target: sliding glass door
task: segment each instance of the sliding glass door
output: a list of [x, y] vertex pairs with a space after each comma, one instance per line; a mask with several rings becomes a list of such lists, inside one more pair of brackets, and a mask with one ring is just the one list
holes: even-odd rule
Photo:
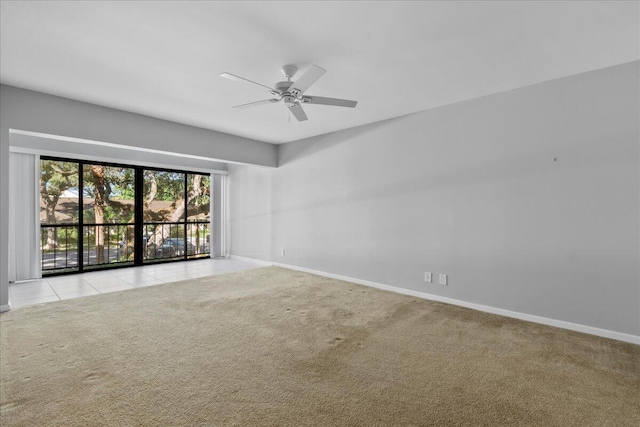
[[118, 166], [110, 166], [93, 164], [82, 164], [83, 176], [82, 184], [83, 210], [82, 236], [83, 240], [83, 267], [88, 269], [106, 265], [127, 264], [134, 264], [133, 251], [129, 251], [127, 245], [123, 244], [127, 236], [132, 234], [134, 225], [135, 201], [135, 194], [134, 169], [130, 167]]
[[210, 232], [211, 216], [210, 212], [211, 204], [211, 196], [210, 192], [211, 184], [211, 179], [210, 175], [195, 174], [187, 174], [186, 179], [187, 187], [186, 220], [186, 238], [191, 247], [187, 249], [189, 258], [194, 258], [203, 253], [210, 254], [211, 238]]
[[151, 262], [157, 259], [171, 259], [183, 257], [185, 246], [184, 236], [185, 194], [185, 174], [173, 172], [153, 170], [144, 170], [144, 192], [145, 196], [143, 234], [144, 258], [145, 262]]
[[209, 175], [189, 172], [154, 169], [132, 166], [49, 158], [42, 158], [40, 175], [42, 274], [77, 272], [117, 266], [140, 265], [146, 263], [183, 260], [208, 257], [210, 252], [210, 233], [211, 179]]
[[174, 172], [159, 170], [145, 170], [143, 175], [144, 179], [144, 191], [143, 256], [145, 263], [166, 259], [195, 258], [209, 255], [210, 193], [210, 176], [199, 174]]
[[79, 166], [77, 162], [43, 159], [41, 160], [39, 185], [40, 191], [40, 215], [41, 265], [43, 272], [58, 271], [72, 271], [79, 268], [79, 232], [78, 228], [80, 215], [79, 174]]

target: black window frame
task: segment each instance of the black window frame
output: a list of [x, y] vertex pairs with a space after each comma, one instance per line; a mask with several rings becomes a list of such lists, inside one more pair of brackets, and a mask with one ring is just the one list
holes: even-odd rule
[[[44, 269], [44, 252], [41, 256], [42, 276], [50, 277], [54, 276], [141, 266], [175, 262], [192, 261], [210, 258], [213, 238], [210, 236], [209, 253], [188, 255], [188, 224], [206, 224], [210, 235], [212, 230], [213, 216], [213, 210], [209, 209], [209, 221], [188, 221], [188, 203], [187, 199], [188, 191], [187, 179], [189, 175], [197, 175], [208, 176], [212, 180], [212, 173], [166, 168], [70, 158], [42, 155], [39, 160], [67, 162], [78, 164], [78, 223], [50, 224], [40, 224], [40, 231], [42, 237], [42, 230], [47, 228], [76, 227], [78, 238], [76, 247], [77, 253], [77, 265], [69, 267], [67, 260], [64, 267], [54, 268]], [[133, 169], [135, 178], [134, 190], [135, 192], [134, 223], [107, 223], [103, 224], [85, 223], [82, 211], [84, 204], [83, 195], [84, 183], [83, 174], [85, 165], [98, 165], [110, 167]], [[146, 170], [183, 174], [185, 211], [183, 220], [175, 222], [144, 222], [144, 174]], [[134, 260], [111, 263], [85, 265], [84, 258], [84, 228], [90, 226], [130, 226], [134, 226]], [[143, 244], [143, 230], [147, 224], [175, 225], [184, 227], [183, 240], [185, 249], [183, 255], [179, 257], [145, 259]], [[69, 259], [66, 253], [64, 259]], [[213, 197], [211, 190], [209, 197]]]

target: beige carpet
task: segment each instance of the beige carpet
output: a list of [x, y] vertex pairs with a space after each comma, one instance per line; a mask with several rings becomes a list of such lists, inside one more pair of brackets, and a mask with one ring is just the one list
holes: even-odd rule
[[151, 425], [226, 426], [412, 426], [433, 425], [635, 426], [640, 425], [640, 347], [624, 343], [520, 321], [274, 267], [15, 309], [1, 316], [1, 426], [136, 426]]

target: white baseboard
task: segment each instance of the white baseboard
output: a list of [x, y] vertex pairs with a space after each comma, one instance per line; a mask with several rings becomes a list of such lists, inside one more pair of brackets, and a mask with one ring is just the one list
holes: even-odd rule
[[274, 262], [267, 264], [318, 275], [359, 284], [385, 290], [429, 300], [441, 302], [485, 312], [522, 320], [570, 330], [640, 345], [640, 336], [623, 333], [565, 321], [488, 306], [440, 296], [423, 292], [406, 289], [374, 282], [311, 269], [297, 266]]
[[232, 259], [254, 263], [265, 266], [270, 266], [275, 265], [271, 262], [262, 260], [234, 255], [229, 255], [229, 258]]
[[10, 304], [0, 305], [0, 312], [6, 312], [10, 310], [11, 309], [11, 305]]

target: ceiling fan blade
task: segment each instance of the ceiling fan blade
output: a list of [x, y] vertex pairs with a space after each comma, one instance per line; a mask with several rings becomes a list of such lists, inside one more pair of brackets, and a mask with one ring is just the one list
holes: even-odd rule
[[353, 108], [357, 105], [357, 101], [333, 98], [322, 97], [312, 96], [305, 96], [302, 98], [302, 102], [305, 103], [321, 105], [326, 105], [346, 107]]
[[299, 122], [300, 121], [304, 121], [308, 120], [308, 118], [305, 113], [301, 105], [302, 104], [297, 103], [293, 106], [288, 106], [289, 109]]
[[257, 85], [261, 86], [270, 90], [270, 91], [274, 89], [273, 88], [241, 77], [225, 72], [219, 75], [222, 77], [235, 81], [242, 82], [248, 82]]
[[319, 66], [313, 65], [311, 69], [310, 69], [295, 82], [288, 90], [291, 93], [296, 97], [301, 95], [313, 84], [327, 71]]
[[232, 108], [244, 109], [262, 105], [270, 104], [271, 103], [275, 103], [279, 101], [278, 99], [266, 99], [268, 100], [263, 100], [245, 104], [235, 106]]

